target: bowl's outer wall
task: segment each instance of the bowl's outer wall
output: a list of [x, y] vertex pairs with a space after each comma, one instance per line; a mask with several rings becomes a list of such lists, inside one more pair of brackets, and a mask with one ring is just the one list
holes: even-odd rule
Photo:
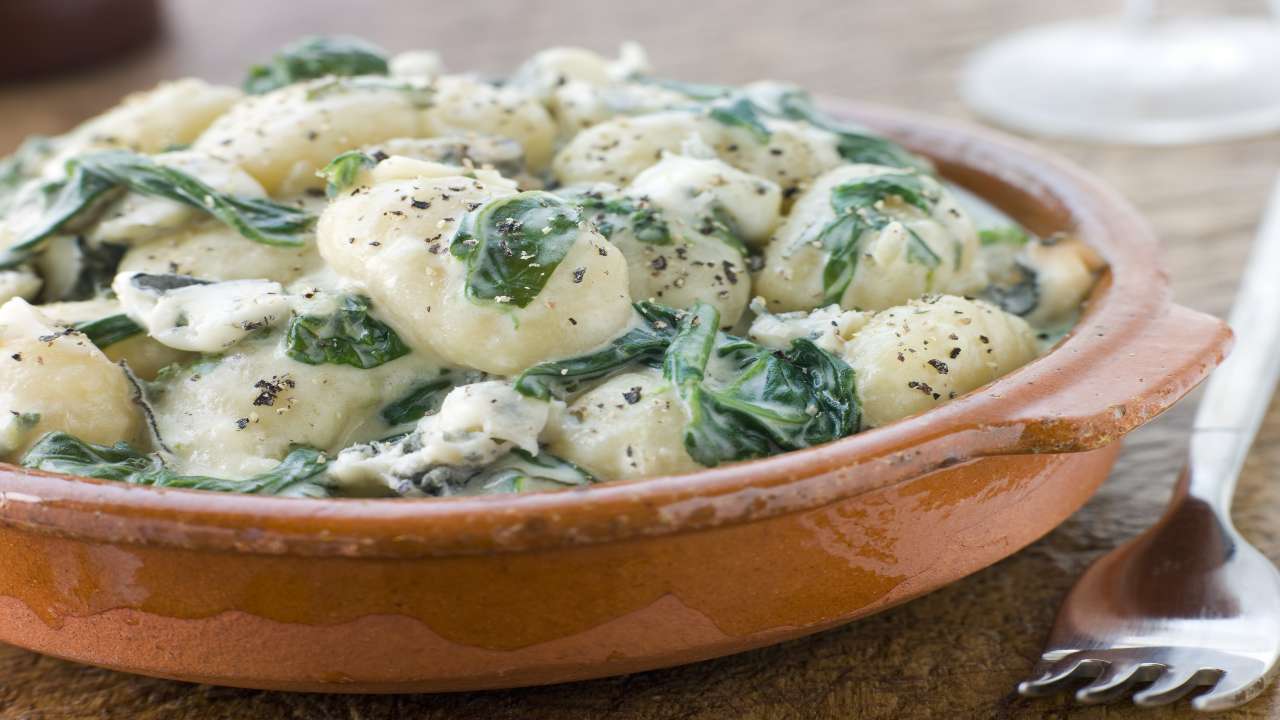
[[142, 673], [222, 684], [297, 690], [348, 691], [429, 691], [473, 689], [565, 681], [642, 670], [711, 657], [795, 637], [883, 609], [955, 580], [1021, 548], [1073, 513], [1106, 477], [1120, 444], [1088, 453], [990, 458], [974, 461], [808, 511], [699, 532], [552, 551], [447, 558], [393, 559], [312, 558], [190, 550], [165, 546], [111, 545], [0, 528], [0, 639], [49, 654]]
[[1004, 136], [865, 107], [852, 113], [934, 157], [944, 175], [985, 196], [1039, 233], [1074, 230], [1111, 264], [1076, 331], [1048, 356], [934, 411], [814, 449], [677, 477], [606, 484], [579, 491], [512, 497], [409, 501], [296, 500], [161, 490], [0, 468], [0, 640], [67, 658], [149, 674], [255, 687], [367, 691], [448, 690], [563, 681], [674, 664], [759, 646], [847, 621], [924, 593], [1001, 559], [1054, 527], [1082, 504], [1106, 475], [1123, 434], [1167, 408], [1204, 377], [1229, 344], [1222, 322], [1171, 304], [1154, 237], [1128, 205], [1068, 164]]

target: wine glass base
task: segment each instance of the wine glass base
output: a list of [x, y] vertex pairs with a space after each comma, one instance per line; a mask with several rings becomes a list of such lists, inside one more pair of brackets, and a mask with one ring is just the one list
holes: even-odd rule
[[1025, 30], [981, 49], [969, 62], [960, 87], [965, 101], [980, 115], [1012, 129], [1035, 134], [1087, 140], [1154, 145], [1191, 143], [1259, 135], [1280, 129], [1280, 25], [1262, 18], [1189, 18], [1142, 27], [1118, 19], [1064, 23]]

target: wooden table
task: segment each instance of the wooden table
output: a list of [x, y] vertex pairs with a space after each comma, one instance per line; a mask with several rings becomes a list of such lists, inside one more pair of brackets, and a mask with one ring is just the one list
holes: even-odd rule
[[[0, 720], [286, 718], [324, 719], [437, 718], [737, 718], [1082, 718], [1193, 717], [1186, 707], [1145, 715], [1129, 707], [1082, 709], [1060, 700], [1029, 702], [1010, 692], [1031, 666], [1063, 594], [1088, 562], [1155, 521], [1178, 469], [1192, 408], [1190, 401], [1132, 436], [1113, 477], [1088, 506], [1056, 531], [1016, 556], [921, 600], [843, 628], [775, 647], [687, 667], [565, 686], [463, 695], [363, 697], [283, 694], [226, 689], [147, 679], [79, 666], [0, 645]], [[345, 31], [370, 37], [391, 48], [437, 47], [453, 67], [503, 72], [539, 47], [560, 42], [606, 50], [629, 38], [647, 45], [660, 72], [677, 78], [733, 82], [769, 77], [802, 83], [816, 91], [896, 104], [943, 115], [965, 116], [955, 90], [957, 70], [973, 47], [1015, 28], [1060, 17], [1113, 11], [1116, 3], [1099, 0], [1059, 4], [1006, 0], [849, 3], [819, 0], [755, 3], [660, 0], [577, 3], [497, 3], [343, 2], [273, 3], [262, 0], [186, 0], [170, 6], [170, 33], [157, 47], [90, 74], [0, 89], [0, 152], [8, 152], [26, 132], [61, 132], [126, 92], [184, 73], [235, 83], [244, 67], [300, 33]], [[1195, 307], [1224, 314], [1280, 158], [1280, 135], [1263, 139], [1199, 147], [1157, 150], [1047, 143], [1109, 181], [1141, 208], [1168, 244], [1168, 264], [1179, 299]], [[1275, 560], [1280, 560], [1280, 416], [1271, 416], [1245, 471], [1235, 513], [1242, 532]], [[1222, 718], [1280, 718], [1279, 687], [1241, 711]]]

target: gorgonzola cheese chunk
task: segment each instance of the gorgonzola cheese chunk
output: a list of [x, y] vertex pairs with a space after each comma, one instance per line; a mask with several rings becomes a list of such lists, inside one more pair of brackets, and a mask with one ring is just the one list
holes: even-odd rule
[[122, 369], [111, 361], [82, 334], [56, 326], [38, 310], [18, 297], [0, 306], [0, 361], [5, 365], [0, 377], [0, 456], [9, 461], [17, 460], [26, 449], [45, 433], [61, 430], [89, 442], [108, 444], [124, 441], [137, 443], [143, 436], [143, 424], [139, 406], [133, 402], [134, 392]]
[[331, 478], [346, 489], [361, 494], [370, 494], [378, 488], [389, 489], [401, 495], [423, 494], [414, 485], [441, 486], [464, 479], [468, 473], [493, 462], [515, 447], [535, 456], [539, 451], [538, 439], [549, 418], [551, 403], [526, 397], [515, 391], [508, 382], [486, 381], [457, 387], [447, 395], [438, 413], [422, 418], [412, 433], [404, 440], [355, 446], [341, 452], [328, 472]]
[[[855, 192], [880, 178], [902, 176], [902, 170], [870, 165], [847, 165], [820, 176], [800, 197], [765, 251], [764, 267], [756, 276], [756, 290], [766, 298], [770, 312], [808, 309], [832, 301], [825, 275], [833, 253], [830, 242], [853, 246], [849, 253], [855, 269], [838, 301], [842, 307], [869, 310], [885, 309], [929, 293], [973, 294], [986, 283], [978, 253], [978, 238], [972, 223], [946, 190], [926, 175], [909, 175], [921, 184], [927, 209], [914, 206], [891, 194], [868, 208], [852, 207], [839, 212], [836, 206], [846, 189]], [[836, 224], [844, 217], [864, 222]]]
[[174, 349], [211, 353], [223, 352], [252, 333], [275, 325], [288, 317], [291, 305], [280, 283], [264, 280], [241, 280], [209, 282], [187, 276], [122, 273], [113, 282], [112, 287], [130, 318], [147, 329], [148, 334], [157, 341]]
[[984, 301], [944, 295], [924, 298], [879, 312], [846, 344], [844, 357], [855, 371], [855, 383], [865, 427], [875, 427], [924, 411], [977, 388], [1029, 362], [1037, 356], [1035, 333], [1025, 321]]
[[597, 477], [623, 479], [689, 472], [703, 468], [687, 452], [684, 445], [684, 430], [688, 421], [684, 409], [673, 388], [657, 371], [642, 371], [617, 375], [579, 398], [552, 420], [547, 429], [548, 451], [585, 468]]
[[457, 175], [378, 181], [386, 164], [390, 174], [398, 167], [423, 167], [393, 158], [376, 167], [371, 186], [339, 198], [323, 213], [317, 230], [321, 256], [342, 276], [361, 285], [407, 344], [457, 365], [510, 376], [538, 362], [578, 354], [610, 339], [630, 321], [631, 311], [626, 262], [620, 251], [586, 225], [535, 299], [524, 307], [470, 299], [466, 293], [467, 265], [450, 252], [450, 243], [463, 216], [491, 199], [513, 194], [510, 186]]

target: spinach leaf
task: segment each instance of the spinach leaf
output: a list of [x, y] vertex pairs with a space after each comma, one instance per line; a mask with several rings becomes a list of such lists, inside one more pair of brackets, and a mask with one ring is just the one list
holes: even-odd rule
[[370, 369], [408, 354], [410, 350], [391, 328], [371, 316], [369, 299], [360, 296], [346, 295], [338, 298], [338, 308], [334, 313], [324, 316], [296, 315], [290, 320], [286, 337], [286, 353], [293, 359], [308, 364], [344, 364], [363, 369]]
[[581, 389], [589, 381], [610, 375], [629, 367], [642, 364], [656, 366], [661, 363], [664, 354], [674, 335], [678, 321], [678, 312], [653, 303], [644, 302], [633, 305], [643, 321], [613, 340], [601, 350], [572, 358], [541, 363], [525, 370], [515, 379], [514, 388], [524, 395], [545, 400], [553, 396], [564, 397]]
[[710, 101], [730, 96], [734, 91], [733, 87], [724, 85], [688, 82], [663, 78], [643, 77], [636, 77], [635, 82], [652, 85], [683, 94], [693, 100], [700, 101]]
[[36, 175], [41, 163], [55, 152], [54, 142], [49, 138], [41, 136], [31, 136], [24, 141], [13, 154], [0, 160], [0, 217], [12, 208], [20, 186]]
[[161, 296], [171, 291], [187, 287], [213, 284], [212, 281], [202, 279], [187, 275], [172, 273], [145, 273], [139, 272], [129, 278], [130, 285], [150, 295]]
[[777, 112], [783, 117], [794, 120], [800, 120], [838, 135], [837, 150], [844, 159], [852, 163], [863, 163], [910, 169], [925, 173], [931, 172], [932, 168], [927, 161], [888, 139], [871, 134], [864, 129], [835, 119], [818, 110], [807, 93], [799, 90], [791, 90], [780, 95], [777, 100]]
[[534, 455], [516, 447], [496, 463], [468, 481], [468, 485], [479, 485], [482, 494], [501, 494], [551, 490], [596, 483], [596, 479], [584, 469], [569, 461], [544, 451]]
[[341, 153], [317, 173], [326, 180], [326, 195], [331, 199], [345, 192], [355, 184], [359, 175], [363, 170], [372, 168], [378, 164], [379, 160], [372, 155], [356, 150]]
[[75, 324], [73, 328], [87, 336], [90, 341], [100, 349], [142, 333], [145, 330], [125, 314], [117, 314]]
[[309, 102], [333, 95], [354, 91], [389, 91], [403, 94], [408, 102], [415, 108], [424, 109], [432, 107], [435, 91], [433, 87], [420, 81], [415, 81], [377, 76], [365, 76], [353, 77], [332, 77], [319, 82], [308, 88], [305, 96]]
[[51, 195], [40, 223], [7, 249], [0, 261], [0, 267], [12, 267], [36, 253], [46, 239], [65, 229], [70, 223], [84, 221], [100, 200], [110, 192], [123, 189], [145, 195], [166, 198], [206, 212], [251, 240], [274, 246], [301, 246], [305, 241], [303, 234], [311, 228], [316, 218], [303, 210], [262, 198], [237, 196], [216, 191], [194, 177], [175, 169], [159, 165], [145, 156], [122, 150], [107, 150], [79, 156], [68, 163], [68, 178], [49, 187]]
[[756, 141], [763, 144], [768, 142], [771, 136], [770, 130], [765, 126], [758, 113], [758, 108], [752, 101], [745, 97], [741, 97], [729, 103], [714, 105], [709, 109], [709, 117], [725, 125], [732, 127], [740, 127], [746, 129]]
[[[896, 198], [907, 205], [929, 212], [937, 197], [925, 186], [921, 175], [909, 172], [882, 174], [850, 181], [832, 189], [830, 203], [837, 216], [819, 231], [816, 239], [828, 253], [823, 275], [824, 303], [838, 303], [854, 277], [863, 238], [868, 231], [882, 230], [894, 220], [883, 212], [883, 202]], [[942, 259], [915, 233], [909, 229], [907, 256], [909, 260], [931, 267], [937, 267]]]
[[1032, 237], [1023, 229], [1015, 225], [1005, 227], [985, 229], [978, 232], [980, 244], [984, 246], [1003, 245], [1022, 246], [1028, 243]]
[[639, 242], [655, 245], [668, 245], [673, 242], [669, 227], [661, 211], [649, 205], [647, 201], [622, 195], [606, 198], [603, 193], [596, 191], [586, 191], [562, 195], [584, 212], [585, 216], [605, 238], [611, 238], [621, 227], [628, 227]]
[[465, 262], [467, 268], [466, 293], [470, 299], [512, 304], [522, 308], [534, 300], [578, 237], [581, 215], [574, 206], [549, 193], [538, 191], [530, 191], [492, 200], [463, 218], [451, 242], [450, 252]]
[[685, 448], [698, 463], [712, 467], [724, 462], [756, 458], [824, 443], [856, 432], [861, 421], [855, 393], [853, 370], [843, 361], [803, 338], [794, 340], [788, 351], [774, 351], [716, 331], [719, 315], [714, 308], [701, 302], [680, 319], [680, 327], [664, 359], [663, 374], [676, 388], [690, 418], [685, 430]]
[[249, 94], [261, 94], [300, 81], [327, 76], [385, 75], [389, 72], [386, 53], [380, 48], [362, 39], [346, 36], [314, 36], [301, 39], [283, 48], [267, 64], [252, 66], [242, 86]]
[[722, 205], [717, 202], [711, 206], [709, 215], [703, 218], [697, 230], [702, 234], [714, 237], [738, 251], [744, 257], [750, 253], [742, 238], [742, 233], [736, 218]]
[[415, 387], [406, 395], [383, 408], [380, 414], [383, 419], [390, 427], [417, 421], [427, 415], [438, 411], [445, 397], [455, 386], [455, 379], [447, 374], [441, 377], [430, 380]]
[[40, 299], [42, 303], [82, 300], [98, 297], [108, 292], [124, 255], [128, 249], [125, 245], [104, 242], [93, 246], [82, 236], [59, 235], [51, 238], [46, 242], [43, 256], [35, 259], [34, 266], [44, 279]]
[[318, 477], [325, 471], [329, 462], [319, 450], [303, 447], [294, 448], [275, 468], [251, 478], [235, 480], [201, 476], [180, 475], [166, 466], [158, 456], [143, 454], [122, 441], [110, 446], [87, 443], [63, 432], [53, 432], [45, 435], [30, 448], [21, 460], [23, 466], [45, 471], [138, 484], [178, 488], [271, 495], [284, 494], [318, 497], [328, 496], [328, 490]]

